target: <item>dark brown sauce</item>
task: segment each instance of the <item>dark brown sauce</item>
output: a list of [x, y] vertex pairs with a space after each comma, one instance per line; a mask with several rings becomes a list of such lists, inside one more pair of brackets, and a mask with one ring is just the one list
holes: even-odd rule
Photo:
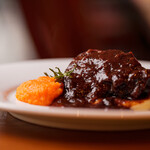
[[91, 108], [108, 108], [119, 109], [117, 108], [124, 109], [130, 109], [130, 107], [134, 106], [134, 105], [142, 103], [147, 100], [150, 99], [150, 91], [147, 96], [143, 96], [142, 98], [142, 96], [138, 99], [134, 100], [120, 99], [113, 97], [102, 98], [98, 99], [93, 103], [89, 103], [84, 100], [86, 99], [73, 99], [69, 101], [62, 95], [62, 96], [58, 98], [53, 102], [51, 106], [64, 107], [74, 107]]
[[75, 70], [73, 72], [70, 77], [64, 77], [64, 91], [63, 95], [58, 98], [54, 101], [52, 105], [54, 106], [77, 107], [107, 108], [129, 108], [134, 105], [138, 103], [142, 103], [142, 102], [150, 97], [150, 88], [149, 84], [150, 74], [148, 69], [143, 68], [131, 52], [125, 53], [119, 50], [106, 50], [108, 51], [93, 50], [91, 49], [86, 52], [82, 53], [75, 58], [69, 65], [65, 71], [70, 71], [76, 66]]

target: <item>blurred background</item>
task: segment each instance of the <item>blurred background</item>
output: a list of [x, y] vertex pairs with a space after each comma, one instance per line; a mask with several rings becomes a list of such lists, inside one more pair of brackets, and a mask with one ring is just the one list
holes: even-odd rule
[[90, 48], [101, 49], [118, 49], [126, 51], [132, 51], [138, 59], [150, 60], [150, 0], [0, 0], [0, 63], [4, 63], [39, 58], [49, 58], [72, 57]]

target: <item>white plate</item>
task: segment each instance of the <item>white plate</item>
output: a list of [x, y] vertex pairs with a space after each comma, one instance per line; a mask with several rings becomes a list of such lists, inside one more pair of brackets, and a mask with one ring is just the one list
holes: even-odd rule
[[[95, 109], [87, 108], [62, 108], [52, 107], [38, 106], [32, 105], [17, 101], [15, 98], [15, 91], [9, 93], [7, 100], [4, 97], [4, 92], [9, 89], [18, 85], [25, 81], [36, 78], [42, 75], [44, 71], [48, 72], [48, 68], [60, 67], [63, 72], [71, 60], [72, 59], [48, 59], [46, 60], [37, 60], [10, 64], [0, 65], [0, 110], [8, 111], [15, 117], [28, 122], [41, 125], [52, 127], [71, 129], [92, 130], [126, 130], [145, 129], [150, 128], [150, 111], [143, 111], [121, 110]], [[150, 68], [150, 62], [142, 61], [142, 65], [147, 68]]]

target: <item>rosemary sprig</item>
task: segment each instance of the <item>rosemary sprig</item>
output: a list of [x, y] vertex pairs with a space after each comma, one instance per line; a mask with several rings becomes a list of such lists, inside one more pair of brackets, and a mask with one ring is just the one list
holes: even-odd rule
[[[58, 82], [62, 82], [64, 77], [68, 76], [69, 77], [71, 78], [72, 77], [71, 74], [75, 69], [77, 65], [75, 65], [75, 66], [72, 70], [62, 73], [60, 69], [57, 67], [54, 68], [58, 70], [56, 71], [52, 70], [54, 69], [49, 68], [49, 70], [53, 72], [55, 78]], [[48, 75], [48, 73], [44, 72], [45, 76], [53, 77], [50, 75]]]

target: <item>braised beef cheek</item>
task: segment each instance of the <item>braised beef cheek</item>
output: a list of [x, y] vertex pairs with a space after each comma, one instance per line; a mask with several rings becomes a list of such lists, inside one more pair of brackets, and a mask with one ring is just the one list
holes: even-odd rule
[[122, 99], [133, 100], [137, 99], [144, 93], [150, 76], [149, 71], [141, 66], [141, 65], [134, 56], [132, 52], [126, 53], [119, 50], [108, 50], [104, 51], [92, 49], [78, 55], [69, 65], [66, 70], [67, 71], [74, 70], [70, 77], [64, 77], [64, 94], [58, 99], [54, 103], [54, 105], [72, 106], [91, 107], [122, 107], [117, 103], [117, 99]]

